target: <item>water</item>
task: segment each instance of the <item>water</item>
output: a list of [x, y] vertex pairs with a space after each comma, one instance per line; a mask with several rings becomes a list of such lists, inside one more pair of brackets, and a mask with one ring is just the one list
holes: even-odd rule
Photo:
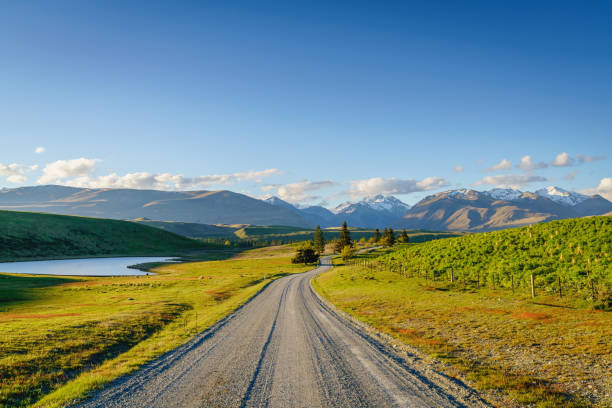
[[166, 257], [118, 257], [116, 258], [96, 258], [40, 261], [14, 262], [0, 263], [0, 272], [22, 274], [41, 274], [75, 276], [130, 276], [145, 275], [148, 273], [126, 267], [137, 264], [152, 262], [171, 261]]

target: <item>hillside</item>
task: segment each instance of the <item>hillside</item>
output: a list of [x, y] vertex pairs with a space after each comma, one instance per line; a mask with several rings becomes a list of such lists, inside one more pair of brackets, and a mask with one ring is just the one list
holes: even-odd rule
[[131, 221], [152, 227], [158, 228], [172, 233], [192, 238], [215, 238], [220, 237], [235, 238], [235, 232], [240, 229], [239, 227], [222, 226], [207, 224], [191, 223], [167, 221], [157, 221], [145, 219], [137, 219]]
[[[313, 279], [313, 287], [341, 310], [387, 334], [393, 339], [393, 346], [412, 355], [422, 353], [444, 363], [438, 366], [448, 375], [467, 382], [498, 407], [611, 407], [610, 374], [612, 367], [610, 340], [612, 333], [612, 217], [590, 217], [549, 222], [521, 228], [474, 234], [415, 245], [406, 245], [360, 254]], [[532, 296], [531, 275], [535, 284]]]
[[464, 236], [459, 238], [435, 241], [402, 249], [380, 258], [380, 262], [401, 273], [411, 276], [422, 276], [432, 280], [449, 280], [452, 271], [455, 280], [472, 285], [505, 288], [530, 287], [530, 274], [534, 275], [536, 287], [548, 293], [574, 294], [594, 302], [602, 307], [612, 308], [612, 216], [594, 217], [556, 221], [519, 228]]
[[0, 190], [0, 209], [23, 211], [42, 211], [49, 213], [129, 220], [143, 217], [153, 220], [208, 224], [246, 224], [269, 225], [290, 225], [304, 227], [314, 226], [298, 214], [286, 208], [271, 205], [263, 201], [230, 191], [168, 191], [125, 189], [96, 189], [76, 188], [51, 185]]
[[10, 260], [108, 255], [154, 255], [177, 254], [202, 247], [202, 243], [155, 228], [124, 221], [24, 212], [0, 211], [0, 260]]

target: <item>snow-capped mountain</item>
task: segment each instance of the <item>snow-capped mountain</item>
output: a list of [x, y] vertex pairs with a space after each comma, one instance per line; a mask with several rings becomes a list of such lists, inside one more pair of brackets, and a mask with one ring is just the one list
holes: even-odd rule
[[492, 198], [499, 200], [503, 200], [510, 201], [520, 199], [523, 194], [521, 191], [514, 189], [495, 188], [490, 190], [483, 192]]
[[376, 195], [378, 196], [363, 199], [362, 202], [374, 209], [382, 211], [397, 212], [405, 212], [411, 207], [400, 200], [392, 196]]
[[494, 189], [481, 192], [469, 189], [450, 190], [426, 197], [411, 208], [396, 225], [403, 227], [439, 230], [453, 230], [480, 231], [514, 227], [558, 219], [571, 218], [605, 214], [612, 211], [612, 203], [598, 195], [588, 196], [552, 186], [535, 192], [524, 192], [513, 189]]
[[410, 206], [404, 203], [400, 200], [392, 196], [377, 195], [377, 196], [365, 198], [357, 202], [346, 202], [339, 205], [332, 210], [335, 215], [335, 221], [341, 223], [345, 221], [352, 226], [370, 228], [381, 228], [387, 226], [393, 226], [395, 222], [409, 210]]
[[574, 206], [581, 203], [589, 198], [589, 196], [582, 194], [574, 192], [570, 192], [561, 188], [553, 186], [550, 186], [536, 191], [535, 192], [537, 195], [551, 199], [551, 200], [566, 206]]
[[335, 214], [350, 214], [360, 208], [368, 208], [373, 210], [400, 214], [404, 213], [411, 207], [400, 200], [392, 196], [377, 195], [377, 196], [365, 198], [358, 202], [345, 202], [335, 207], [332, 211]]
[[377, 196], [365, 198], [357, 202], [346, 202], [336, 206], [332, 211], [320, 206], [312, 206], [306, 207], [293, 205], [284, 201], [277, 197], [271, 197], [265, 200], [268, 204], [289, 208], [312, 223], [324, 227], [340, 226], [345, 220], [351, 227], [372, 228], [382, 228], [387, 226], [391, 226], [407, 212], [410, 206], [395, 197], [379, 195]]

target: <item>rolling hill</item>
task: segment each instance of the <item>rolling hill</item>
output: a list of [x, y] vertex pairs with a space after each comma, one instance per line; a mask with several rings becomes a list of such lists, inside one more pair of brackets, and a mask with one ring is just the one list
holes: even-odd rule
[[289, 209], [271, 205], [263, 201], [230, 191], [167, 191], [124, 189], [93, 189], [77, 188], [49, 185], [0, 190], [0, 209], [8, 210], [29, 211], [128, 220], [142, 217], [154, 220], [207, 224], [246, 224], [269, 225], [290, 225], [302, 227], [313, 227], [310, 222]]
[[125, 221], [37, 213], [0, 211], [0, 261], [15, 260], [112, 255], [176, 255], [192, 250], [203, 248], [203, 243], [156, 228]]

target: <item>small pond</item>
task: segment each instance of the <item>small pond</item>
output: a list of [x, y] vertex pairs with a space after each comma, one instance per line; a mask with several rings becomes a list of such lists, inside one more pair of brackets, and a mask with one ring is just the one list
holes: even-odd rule
[[20, 274], [41, 274], [75, 276], [130, 276], [145, 275], [148, 273], [135, 269], [128, 268], [128, 266], [145, 263], [171, 261], [168, 257], [118, 257], [114, 258], [95, 258], [39, 261], [13, 262], [0, 263], [0, 272]]

